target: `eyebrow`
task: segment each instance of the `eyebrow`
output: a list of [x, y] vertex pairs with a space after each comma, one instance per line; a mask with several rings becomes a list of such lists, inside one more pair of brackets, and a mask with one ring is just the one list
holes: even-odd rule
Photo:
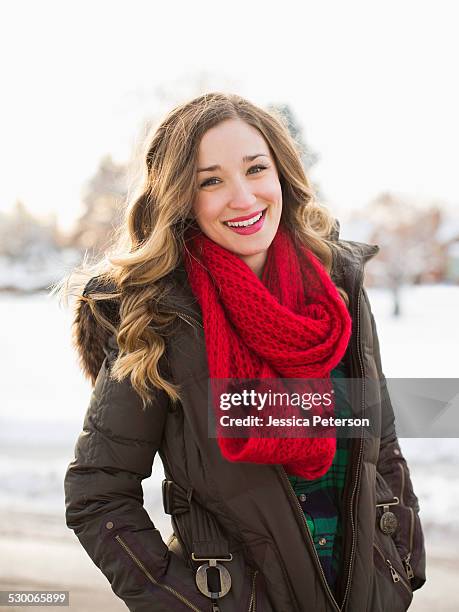
[[[265, 154], [259, 153], [252, 155], [247, 155], [242, 158], [243, 162], [247, 162], [252, 161], [256, 158], [262, 156], [270, 158], [269, 157], [269, 156]], [[198, 168], [197, 173], [209, 171], [221, 170], [221, 166], [219, 165], [214, 165], [204, 168]]]

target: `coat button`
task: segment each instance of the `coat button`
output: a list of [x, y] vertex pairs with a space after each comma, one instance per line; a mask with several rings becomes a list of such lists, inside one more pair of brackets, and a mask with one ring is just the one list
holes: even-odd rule
[[106, 528], [108, 529], [112, 529], [114, 525], [112, 521], [110, 521], [106, 523]]
[[319, 545], [323, 546], [324, 545], [325, 545], [327, 541], [325, 537], [320, 537], [318, 541]]
[[393, 450], [393, 451], [395, 455], [400, 455], [400, 450], [396, 448]]
[[300, 502], [305, 502], [307, 500], [307, 496], [304, 494], [300, 494], [298, 497]]

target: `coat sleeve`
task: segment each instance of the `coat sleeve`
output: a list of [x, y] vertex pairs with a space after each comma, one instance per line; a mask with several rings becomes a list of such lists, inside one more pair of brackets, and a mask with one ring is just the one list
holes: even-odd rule
[[410, 579], [412, 590], [419, 589], [426, 582], [425, 569], [426, 560], [423, 531], [419, 515], [420, 508], [418, 499], [414, 491], [409, 469], [401, 449], [396, 432], [395, 416], [382, 367], [379, 342], [375, 320], [372, 313], [367, 292], [363, 289], [365, 299], [369, 309], [372, 327], [374, 355], [380, 383], [381, 411], [381, 433], [379, 457], [377, 464], [377, 478], [383, 482], [383, 488], [389, 488], [391, 496], [397, 496], [401, 502], [397, 505], [390, 506], [390, 510], [396, 514], [399, 525], [393, 537], [409, 577], [413, 573]]
[[74, 459], [68, 466], [64, 482], [67, 526], [74, 532], [91, 559], [108, 579], [115, 594], [123, 600], [132, 612], [153, 612], [207, 610], [209, 600], [200, 593], [194, 583], [194, 574], [177, 555], [168, 549], [143, 506], [142, 480], [150, 476], [154, 457], [160, 446], [168, 410], [168, 396], [159, 389], [154, 402], [143, 412], [141, 400], [128, 379], [118, 383], [109, 376], [115, 351], [108, 351], [96, 380], [84, 420], [83, 429], [76, 442]]

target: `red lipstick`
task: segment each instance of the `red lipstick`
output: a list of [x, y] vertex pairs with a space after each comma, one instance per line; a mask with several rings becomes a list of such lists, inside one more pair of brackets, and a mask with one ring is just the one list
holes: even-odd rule
[[263, 209], [256, 211], [249, 215], [239, 217], [235, 218], [228, 219], [223, 222], [225, 223], [229, 221], [230, 222], [238, 222], [247, 220], [252, 218], [260, 213]]

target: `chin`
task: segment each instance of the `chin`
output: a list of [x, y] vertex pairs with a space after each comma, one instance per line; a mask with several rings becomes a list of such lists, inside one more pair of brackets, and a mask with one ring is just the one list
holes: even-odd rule
[[273, 240], [264, 240], [252, 245], [247, 245], [242, 249], [234, 246], [231, 250], [237, 255], [246, 257], [250, 256], [254, 256], [267, 251], [272, 241]]
[[244, 245], [244, 249], [250, 252], [249, 254], [255, 254], [260, 251], [264, 251], [264, 250], [268, 249], [274, 239], [275, 233], [270, 232], [269, 235], [259, 236], [253, 235], [255, 236], [248, 236], [248, 238], [252, 238], [254, 242], [247, 241], [247, 245]]

